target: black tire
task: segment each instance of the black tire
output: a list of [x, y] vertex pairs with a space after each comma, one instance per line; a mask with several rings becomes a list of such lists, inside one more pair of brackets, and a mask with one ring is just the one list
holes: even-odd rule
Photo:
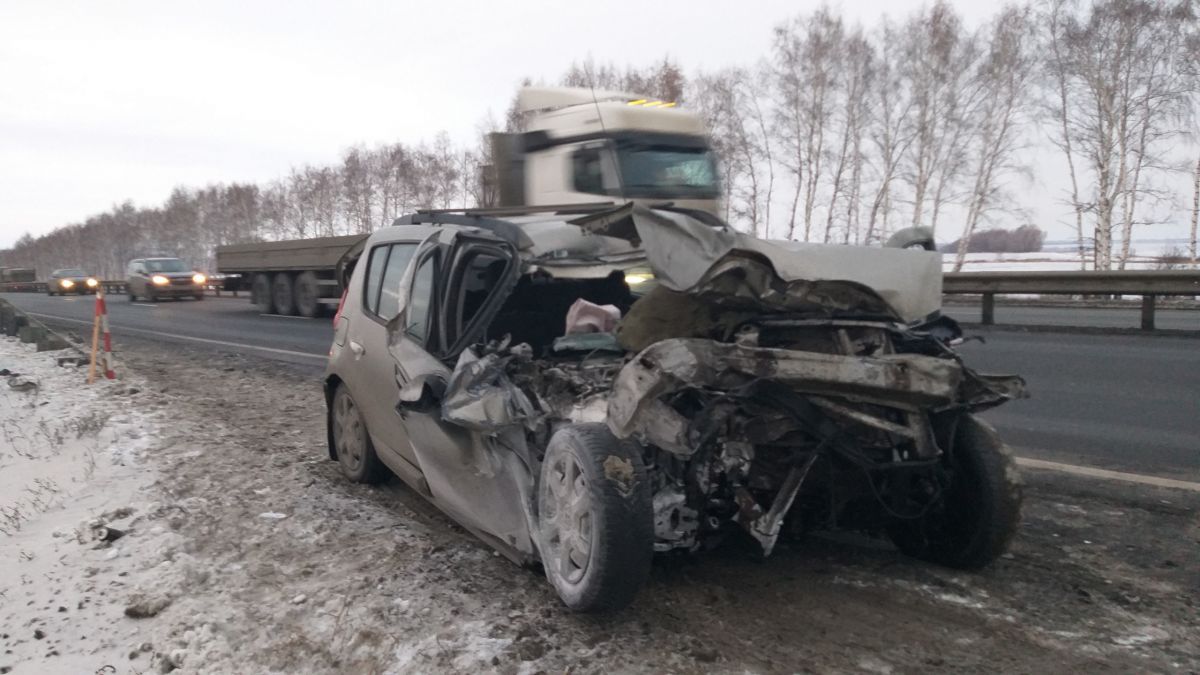
[[295, 304], [295, 296], [292, 276], [284, 271], [274, 274], [271, 284], [271, 297], [277, 314], [288, 316], [294, 315], [296, 311]]
[[373, 484], [378, 483], [386, 478], [388, 471], [379, 459], [372, 444], [365, 422], [357, 405], [344, 385], [339, 385], [332, 400], [326, 423], [330, 425], [330, 436], [333, 442], [333, 450], [342, 472], [347, 478], [356, 483]]
[[320, 287], [315, 273], [311, 271], [305, 271], [296, 276], [294, 284], [294, 294], [295, 306], [299, 314], [305, 317], [313, 318], [319, 315], [321, 307], [319, 300], [320, 296]]
[[256, 305], [260, 312], [267, 314], [274, 313], [274, 306], [272, 297], [270, 276], [266, 274], [260, 273], [254, 276], [251, 290], [252, 298], [252, 302]]
[[[653, 515], [649, 482], [638, 445], [616, 439], [604, 424], [578, 424], [561, 428], [549, 441], [537, 490], [539, 517], [539, 548], [546, 575], [564, 603], [572, 610], [581, 612], [617, 610], [628, 605], [649, 576], [654, 544]], [[586, 543], [587, 551], [579, 550]]]
[[953, 446], [948, 456], [951, 477], [940, 504], [919, 520], [899, 521], [889, 529], [890, 538], [902, 552], [916, 558], [953, 568], [970, 570], [984, 568], [1006, 551], [1019, 525], [1023, 498], [1021, 482], [1013, 454], [990, 425], [970, 414], [963, 414], [958, 420]]
[[47, 293], [49, 297], [54, 297], [55, 295], [56, 294], [52, 291], [49, 291], [48, 289]]
[[132, 303], [136, 301], [137, 297], [133, 291], [131, 286], [127, 288], [127, 300]]
[[194, 296], [195, 301], [202, 301], [205, 299], [205, 295], [203, 293], [199, 293]]
[[159, 301], [159, 297], [155, 294], [153, 290], [148, 289], [146, 292], [145, 298], [148, 302], [155, 303]]

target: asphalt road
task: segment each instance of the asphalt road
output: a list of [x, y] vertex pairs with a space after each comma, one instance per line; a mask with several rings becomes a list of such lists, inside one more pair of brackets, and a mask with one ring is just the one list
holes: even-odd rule
[[[1009, 306], [999, 304], [994, 308], [996, 324], [1003, 325], [1077, 326], [1083, 327], [1140, 329], [1140, 307], [1124, 308], [1088, 308]], [[1200, 310], [1157, 308], [1155, 315], [1155, 326], [1160, 329], [1200, 331]], [[978, 305], [948, 305], [943, 308], [946, 314], [961, 322], [980, 323], [982, 308]]]
[[[1200, 479], [1200, 339], [1149, 335], [1089, 335], [1049, 332], [1030, 333], [992, 328], [975, 330], [987, 343], [970, 342], [961, 347], [968, 364], [984, 372], [1016, 372], [1026, 377], [1033, 398], [1010, 403], [984, 414], [1021, 456], [1129, 472], [1190, 480]], [[138, 339], [184, 342], [291, 362], [316, 375], [322, 368], [333, 330], [329, 318], [313, 320], [262, 315], [244, 298], [209, 298], [201, 302], [189, 300], [131, 304], [121, 297], [110, 301], [110, 326], [119, 349], [124, 338], [135, 346]], [[33, 294], [0, 294], [48, 324], [86, 334], [94, 310], [91, 297], [50, 297]], [[1072, 310], [1098, 327], [1125, 310]], [[968, 320], [970, 308], [954, 307], [949, 313]], [[1047, 308], [1021, 308], [1053, 313], [1064, 311]]]

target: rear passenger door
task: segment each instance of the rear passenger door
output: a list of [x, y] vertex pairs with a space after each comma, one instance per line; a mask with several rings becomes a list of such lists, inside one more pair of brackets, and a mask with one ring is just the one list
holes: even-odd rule
[[420, 245], [419, 241], [402, 241], [378, 244], [366, 252], [365, 259], [367, 267], [363, 284], [361, 317], [351, 322], [347, 337], [355, 357], [351, 366], [354, 371], [352, 393], [364, 413], [373, 443], [386, 463], [395, 466], [397, 457], [415, 467], [416, 461], [404, 424], [395, 408], [398, 393], [397, 368], [388, 351], [388, 324], [399, 312], [402, 283]]

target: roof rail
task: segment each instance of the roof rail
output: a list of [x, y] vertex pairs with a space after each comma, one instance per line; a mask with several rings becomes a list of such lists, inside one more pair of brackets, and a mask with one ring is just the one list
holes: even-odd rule
[[612, 208], [617, 204], [610, 201], [602, 202], [544, 205], [531, 205], [452, 209], [417, 209], [416, 214], [461, 214], [469, 216], [513, 216], [538, 213], [546, 213], [550, 212], [567, 214], [588, 213]]

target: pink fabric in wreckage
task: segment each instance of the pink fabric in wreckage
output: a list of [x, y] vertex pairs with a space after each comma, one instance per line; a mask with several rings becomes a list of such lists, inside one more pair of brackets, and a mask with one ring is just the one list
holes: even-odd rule
[[599, 305], [580, 298], [574, 302], [567, 313], [565, 330], [566, 334], [606, 332], [613, 332], [620, 318], [620, 311], [615, 305]]

